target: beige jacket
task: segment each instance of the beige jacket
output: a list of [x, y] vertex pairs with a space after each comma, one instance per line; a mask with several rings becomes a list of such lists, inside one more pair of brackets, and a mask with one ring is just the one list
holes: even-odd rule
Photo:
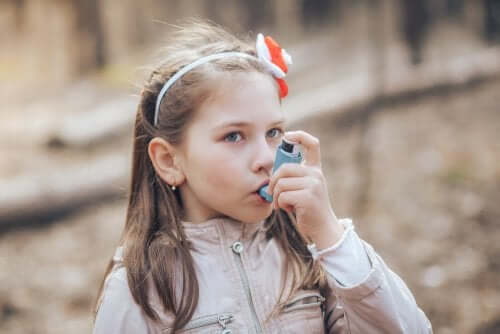
[[[316, 290], [299, 291], [292, 299], [283, 312], [265, 321], [275, 305], [279, 296], [284, 253], [274, 239], [266, 240], [261, 224], [244, 224], [228, 218], [215, 218], [200, 224], [184, 223], [185, 229], [196, 250], [193, 254], [198, 277], [200, 294], [198, 306], [191, 320], [180, 333], [386, 333], [432, 333], [431, 325], [424, 313], [418, 307], [413, 296], [402, 280], [390, 270], [369, 244], [363, 243], [372, 267], [367, 277], [362, 283], [352, 287], [341, 286], [333, 277], [328, 276], [329, 293], [323, 296]], [[151, 304], [161, 317], [161, 322], [154, 322], [145, 316], [133, 300], [127, 282], [126, 270], [121, 263], [120, 248], [115, 256], [115, 266], [106, 279], [94, 328], [94, 334], [127, 333], [170, 333], [173, 316], [163, 312], [159, 300], [150, 292]]]

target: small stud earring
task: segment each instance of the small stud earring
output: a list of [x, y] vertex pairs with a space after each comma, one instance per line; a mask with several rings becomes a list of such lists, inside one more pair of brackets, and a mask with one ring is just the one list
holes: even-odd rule
[[175, 191], [176, 190], [176, 186], [174, 185], [171, 186], [172, 191]]

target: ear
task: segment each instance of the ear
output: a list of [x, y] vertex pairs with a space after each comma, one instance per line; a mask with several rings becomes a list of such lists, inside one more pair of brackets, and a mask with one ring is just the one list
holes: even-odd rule
[[185, 178], [184, 174], [177, 164], [177, 151], [174, 146], [162, 138], [158, 137], [154, 137], [150, 142], [148, 146], [148, 154], [156, 172], [164, 182], [172, 186], [177, 186], [183, 183]]

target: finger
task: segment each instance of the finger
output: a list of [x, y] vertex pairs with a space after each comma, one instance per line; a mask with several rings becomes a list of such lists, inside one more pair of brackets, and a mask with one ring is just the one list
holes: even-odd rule
[[277, 207], [291, 212], [296, 207], [300, 200], [304, 195], [303, 190], [293, 190], [295, 191], [291, 191], [281, 192], [276, 200], [277, 203]]
[[287, 178], [283, 178], [279, 179], [274, 188], [274, 190], [272, 193], [274, 201], [274, 207], [277, 207], [277, 203], [276, 199], [279, 197], [280, 193], [285, 192], [305, 189], [311, 181], [308, 177], [289, 177]]
[[308, 171], [306, 167], [302, 165], [293, 163], [286, 163], [281, 165], [279, 169], [272, 175], [268, 186], [268, 190], [270, 194], [272, 194], [276, 183], [279, 179], [286, 177], [299, 177], [308, 175]]
[[304, 148], [305, 160], [305, 165], [315, 165], [320, 166], [321, 162], [320, 147], [319, 139], [313, 136], [306, 132], [300, 130], [298, 131], [291, 131], [285, 133], [285, 139], [292, 141], [299, 144]]

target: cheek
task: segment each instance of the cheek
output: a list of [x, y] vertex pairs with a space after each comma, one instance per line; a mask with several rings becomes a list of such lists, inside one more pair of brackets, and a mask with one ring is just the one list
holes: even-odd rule
[[196, 179], [212, 187], [216, 187], [218, 190], [234, 188], [236, 185], [238, 180], [242, 180], [244, 169], [241, 165], [241, 158], [230, 156], [223, 154], [211, 153], [213, 154], [204, 154], [203, 156], [199, 156], [199, 159], [196, 164], [197, 166], [197, 171], [191, 171], [196, 173]]
[[234, 188], [237, 183], [236, 180], [241, 180], [243, 168], [237, 164], [238, 161], [234, 158], [229, 159], [227, 158], [220, 158], [214, 157], [211, 162], [213, 179], [221, 189], [227, 189]]

